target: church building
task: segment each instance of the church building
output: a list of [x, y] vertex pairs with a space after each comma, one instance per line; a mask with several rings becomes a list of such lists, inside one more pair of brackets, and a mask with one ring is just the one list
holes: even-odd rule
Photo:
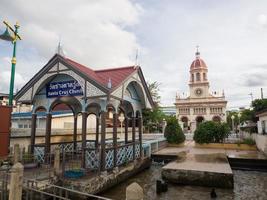
[[190, 67], [189, 95], [185, 95], [177, 94], [175, 103], [176, 107], [176, 116], [184, 131], [185, 132], [194, 132], [198, 124], [204, 121], [226, 122], [226, 108], [227, 102], [225, 98], [224, 92], [209, 92], [210, 85], [208, 79], [208, 70], [207, 66], [204, 61], [200, 57], [200, 53], [197, 48], [195, 55], [195, 59], [192, 63]]

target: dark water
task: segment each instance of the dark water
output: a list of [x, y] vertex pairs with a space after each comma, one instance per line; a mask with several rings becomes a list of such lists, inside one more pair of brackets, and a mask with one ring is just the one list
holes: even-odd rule
[[[211, 188], [206, 187], [188, 186], [184, 186], [169, 184], [168, 191], [159, 195], [156, 194], [156, 180], [161, 177], [161, 166], [157, 164], [153, 164], [150, 169], [144, 171], [122, 183], [112, 188], [101, 195], [107, 197], [111, 198], [115, 200], [125, 200], [125, 194], [126, 188], [130, 183], [136, 182], [143, 188], [145, 196], [144, 200], [185, 200], [189, 199], [196, 200], [205, 200], [210, 199], [210, 194]], [[218, 200], [233, 200], [231, 199], [240, 200], [244, 199], [249, 200], [267, 200], [267, 173], [262, 172], [248, 171], [244, 171], [234, 170], [234, 189], [216, 189], [217, 197]]]

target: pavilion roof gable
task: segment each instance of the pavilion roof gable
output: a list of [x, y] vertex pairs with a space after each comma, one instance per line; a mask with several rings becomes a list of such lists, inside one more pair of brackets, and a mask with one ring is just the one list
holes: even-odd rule
[[[98, 70], [94, 70], [72, 60], [72, 59], [64, 57], [56, 53], [41, 70], [16, 94], [15, 99], [18, 101], [31, 103], [34, 95], [36, 92], [36, 88], [41, 85], [36, 84], [45, 78], [63, 71], [71, 70], [72, 71], [83, 79], [84, 79], [84, 83], [90, 84], [89, 89], [97, 90], [99, 89], [98, 95], [106, 95], [112, 93], [119, 88], [134, 74], [139, 74], [140, 78], [141, 79], [149, 99], [153, 100], [152, 99], [148, 91], [140, 66], [131, 66], [111, 68]], [[36, 83], [35, 89], [33, 88]]]

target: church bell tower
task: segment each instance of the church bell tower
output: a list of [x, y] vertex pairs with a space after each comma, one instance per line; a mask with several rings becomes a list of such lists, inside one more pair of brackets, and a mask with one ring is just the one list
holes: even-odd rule
[[190, 93], [190, 98], [207, 98], [209, 95], [209, 82], [207, 77], [208, 69], [205, 63], [200, 57], [200, 53], [198, 47], [198, 45], [196, 51], [195, 55], [195, 59], [192, 63], [190, 67], [190, 79], [189, 83]]

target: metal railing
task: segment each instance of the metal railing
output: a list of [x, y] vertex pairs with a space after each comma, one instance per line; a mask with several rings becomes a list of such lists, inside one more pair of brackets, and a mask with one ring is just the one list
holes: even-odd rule
[[75, 199], [79, 197], [95, 200], [111, 200], [111, 199], [95, 195], [82, 192], [72, 189], [59, 186], [51, 184], [43, 185], [42, 183], [35, 180], [27, 179], [24, 178], [23, 191], [24, 191], [23, 198], [21, 199], [27, 200], [42, 199], [51, 198], [59, 200], [68, 200]]
[[9, 173], [10, 168], [9, 167], [5, 169], [1, 169], [0, 172], [0, 199], [3, 200], [7, 200], [8, 198], [8, 186], [10, 179], [10, 171]]

